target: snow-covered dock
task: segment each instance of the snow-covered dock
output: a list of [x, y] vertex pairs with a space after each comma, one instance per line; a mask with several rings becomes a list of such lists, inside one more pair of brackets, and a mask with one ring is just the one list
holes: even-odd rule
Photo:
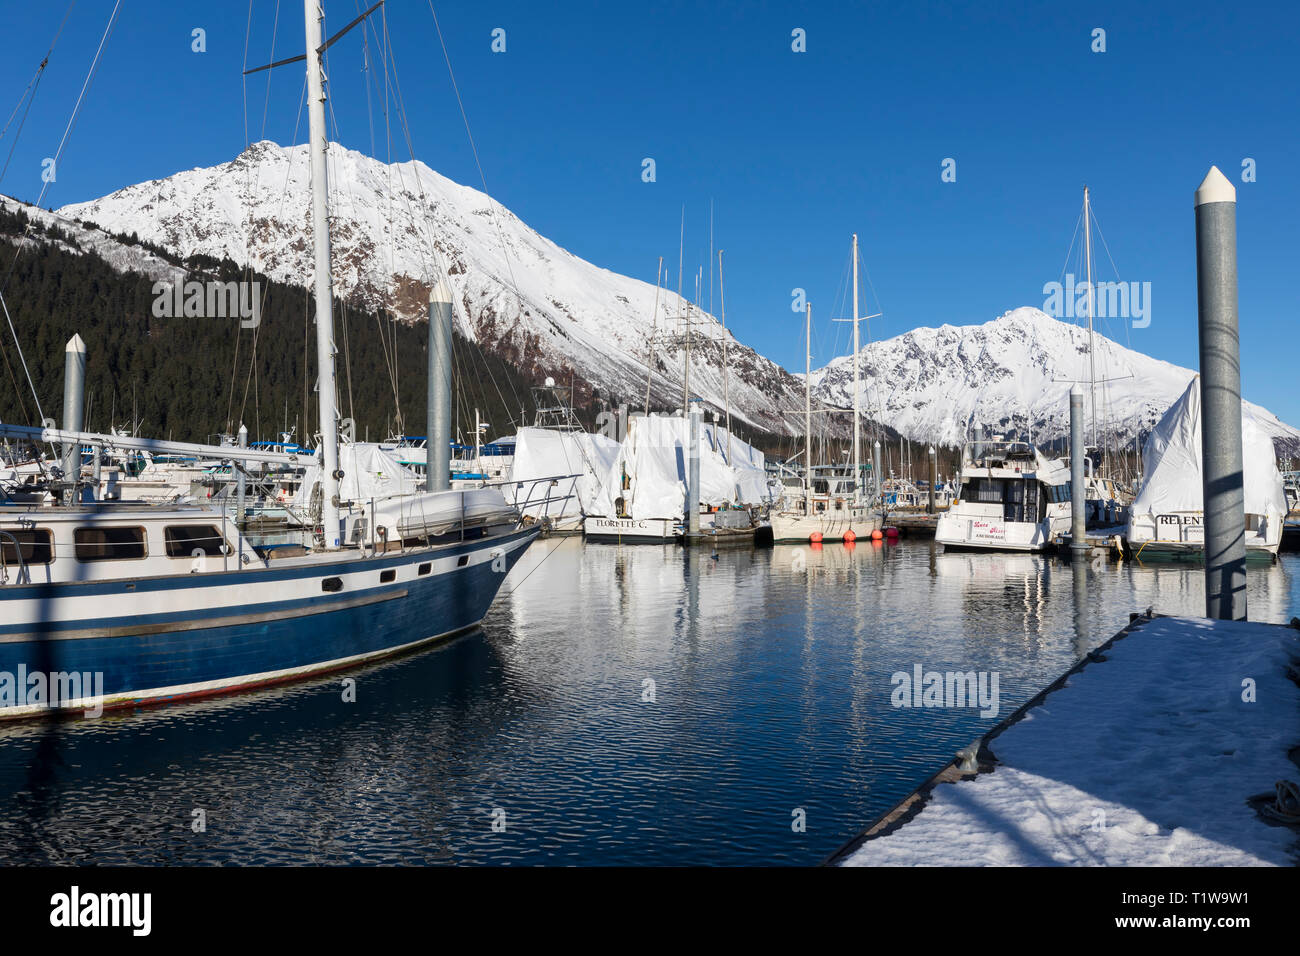
[[1272, 800], [1275, 781], [1300, 779], [1295, 757], [1300, 754], [1300, 630], [1276, 625], [1160, 617], [1140, 618], [982, 740], [979, 774], [963, 774], [953, 764], [832, 860], [843, 865], [1295, 865], [1300, 858], [1300, 828], [1267, 823], [1258, 808]]

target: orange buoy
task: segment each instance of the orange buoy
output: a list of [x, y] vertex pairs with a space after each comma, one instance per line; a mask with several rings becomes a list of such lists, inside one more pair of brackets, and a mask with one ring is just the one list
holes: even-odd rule
[[855, 533], [852, 529], [849, 529], [844, 532], [842, 536], [843, 543], [849, 544], [854, 543], [857, 537]]
[[871, 532], [871, 540], [875, 541], [879, 541], [884, 537], [881, 531], [877, 529]]
[[815, 544], [819, 544], [823, 541], [823, 536], [821, 532], [815, 531], [810, 534], [809, 539], [810, 543]]

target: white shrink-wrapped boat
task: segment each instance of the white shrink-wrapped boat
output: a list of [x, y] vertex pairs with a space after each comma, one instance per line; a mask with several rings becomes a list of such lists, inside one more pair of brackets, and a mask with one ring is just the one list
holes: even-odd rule
[[[1167, 411], [1148, 438], [1143, 452], [1144, 484], [1134, 502], [1126, 533], [1129, 552], [1140, 559], [1181, 558], [1204, 560], [1204, 516], [1200, 376], [1195, 376], [1180, 399]], [[1278, 469], [1272, 439], [1243, 405], [1242, 428], [1246, 555], [1249, 560], [1273, 560], [1278, 553], [1287, 507], [1282, 476]]]
[[[614, 466], [620, 452], [620, 443], [606, 436], [579, 431], [529, 426], [520, 428], [515, 438], [515, 451], [509, 478], [511, 483], [504, 488], [506, 496], [530, 518], [548, 521], [554, 533], [581, 533], [585, 515], [606, 513], [614, 496], [611, 490]], [[552, 483], [551, 494], [539, 496], [535, 487], [537, 482]]]

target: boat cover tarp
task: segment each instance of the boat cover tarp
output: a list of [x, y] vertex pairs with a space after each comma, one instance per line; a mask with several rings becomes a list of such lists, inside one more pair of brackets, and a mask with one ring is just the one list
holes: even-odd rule
[[[631, 418], [627, 440], [623, 444], [611, 487], [619, 488], [623, 474], [630, 480], [625, 494], [628, 514], [634, 519], [683, 518], [689, 469], [689, 419], [685, 417], [649, 415]], [[770, 499], [762, 454], [739, 439], [732, 438], [732, 453], [738, 467], [730, 466], [726, 459], [726, 430], [703, 422], [699, 442], [701, 502], [712, 507], [759, 504]]]
[[[339, 467], [343, 472], [339, 494], [342, 501], [365, 502], [374, 499], [415, 493], [422, 486], [422, 478], [398, 460], [394, 452], [373, 443], [341, 443], [339, 447]], [[309, 507], [313, 487], [321, 477], [321, 460], [319, 454], [305, 466], [302, 483], [293, 501], [294, 507]]]
[[765, 455], [733, 434], [729, 436], [726, 428], [719, 425], [709, 424], [705, 426], [709, 442], [725, 462], [731, 465], [736, 489], [735, 503], [748, 506], [770, 503], [779, 492], [771, 488], [765, 468]]
[[[527, 514], [557, 518], [587, 514], [610, 514], [615, 493], [610, 488], [620, 447], [618, 441], [602, 435], [524, 426], [514, 438], [514, 457], [510, 474], [512, 485], [506, 489], [507, 497]], [[562, 480], [553, 488], [541, 483], [539, 479], [578, 475], [577, 480]], [[571, 496], [565, 500], [526, 505], [526, 501], [542, 502], [547, 497]]]
[[[1131, 515], [1153, 515], [1203, 510], [1202, 434], [1200, 378], [1197, 374], [1177, 402], [1172, 405], [1155, 427], [1144, 446], [1143, 459], [1145, 482], [1132, 507]], [[1281, 474], [1277, 467], [1275, 450], [1271, 437], [1243, 403], [1242, 414], [1242, 432], [1245, 512], [1249, 514], [1284, 516], [1287, 510]]]

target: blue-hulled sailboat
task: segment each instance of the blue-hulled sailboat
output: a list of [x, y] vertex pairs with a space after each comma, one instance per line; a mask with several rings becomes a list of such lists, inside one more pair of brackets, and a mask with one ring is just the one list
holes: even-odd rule
[[[463, 632], [481, 622], [509, 571], [540, 531], [493, 487], [450, 490], [446, 450], [449, 442], [451, 297], [445, 281], [436, 280], [430, 299], [430, 422], [429, 467], [425, 490], [383, 500], [341, 501], [327, 202], [325, 100], [321, 58], [323, 14], [319, 0], [305, 0], [320, 417], [320, 522], [313, 544], [266, 548], [251, 544], [221, 508], [114, 502], [51, 503], [51, 496], [0, 496], [0, 719], [60, 711], [85, 712], [227, 692], [339, 669]], [[79, 499], [79, 448], [132, 449], [237, 462], [303, 464], [292, 450], [208, 446], [56, 429], [0, 425], [0, 435], [77, 449], [63, 488], [65, 501]]]

